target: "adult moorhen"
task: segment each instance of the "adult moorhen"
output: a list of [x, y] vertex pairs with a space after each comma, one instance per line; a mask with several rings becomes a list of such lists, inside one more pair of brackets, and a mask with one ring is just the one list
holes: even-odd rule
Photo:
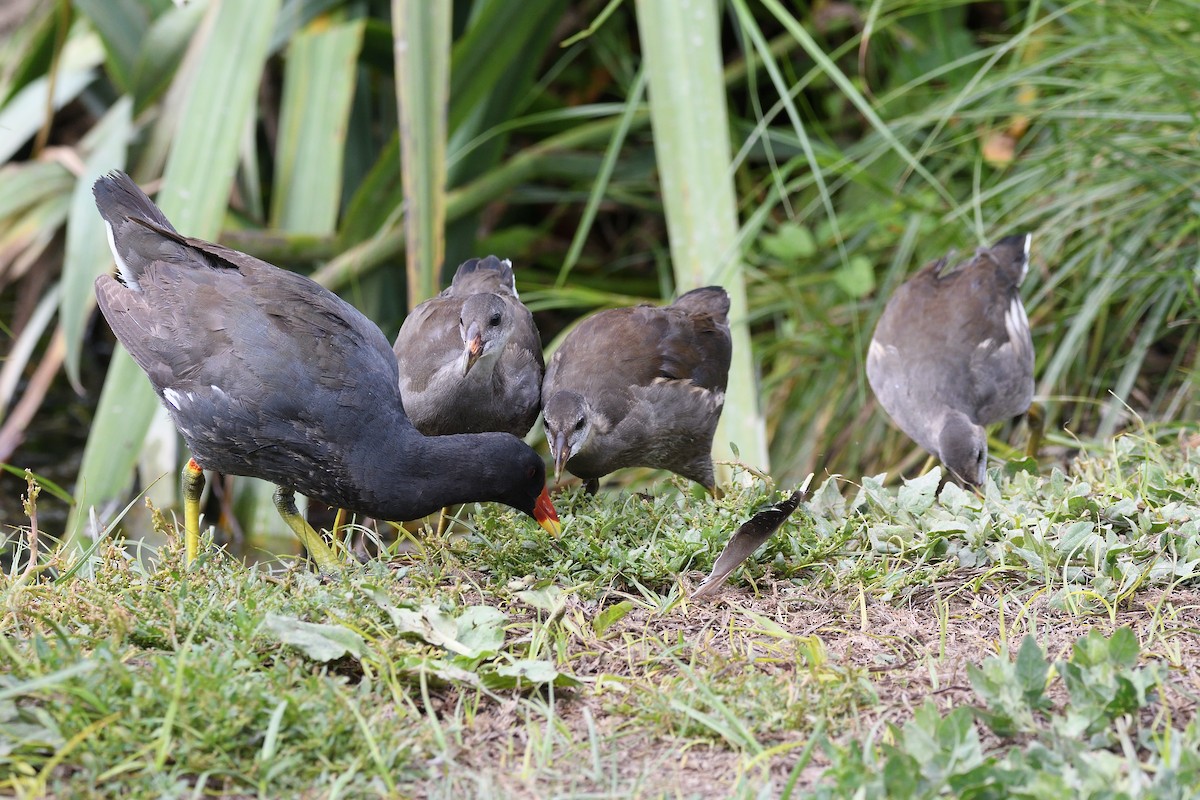
[[866, 374], [877, 399], [900, 429], [940, 460], [961, 484], [978, 486], [985, 480], [987, 451], [986, 425], [1022, 414], [1030, 407], [1034, 388], [1034, 353], [1028, 321], [1018, 290], [1028, 268], [1030, 235], [1008, 236], [990, 248], [979, 248], [972, 259], [950, 266], [948, 256], [927, 265], [894, 292], [878, 322], [867, 355]]
[[589, 493], [598, 490], [599, 478], [619, 468], [639, 466], [669, 470], [715, 491], [711, 446], [723, 404], [731, 357], [731, 338], [727, 316], [731, 304], [724, 288], [712, 286], [687, 292], [668, 307], [646, 305], [601, 311], [584, 320], [567, 336], [548, 363], [542, 389], [544, 422], [557, 478], [564, 467], [585, 480]]
[[400, 390], [407, 416], [420, 432], [428, 436], [501, 430], [521, 438], [529, 432], [540, 410], [540, 395], [544, 364], [540, 338], [531, 313], [518, 298], [511, 262], [491, 256], [470, 260], [460, 265], [448, 289], [417, 306], [405, 319], [394, 345], [400, 376]]
[[507, 433], [425, 437], [410, 424], [401, 403], [396, 359], [382, 332], [356, 309], [310, 279], [225, 247], [178, 234], [162, 213], [127, 175], [116, 171], [99, 179], [93, 188], [121, 279], [103, 275], [94, 283], [99, 306], [117, 338], [146, 373], [193, 454], [184, 470], [185, 538], [189, 562], [197, 552], [203, 469], [260, 478], [276, 483], [275, 506], [323, 570], [337, 566], [333, 553], [295, 509], [295, 490], [328, 504], [385, 519], [416, 519], [452, 502], [499, 501], [530, 515], [553, 534], [560, 526], [546, 490], [544, 462], [531, 448]]

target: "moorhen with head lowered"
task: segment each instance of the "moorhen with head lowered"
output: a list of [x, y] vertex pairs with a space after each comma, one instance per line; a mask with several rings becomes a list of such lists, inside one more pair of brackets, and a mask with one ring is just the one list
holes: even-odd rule
[[544, 424], [558, 478], [564, 466], [586, 482], [589, 493], [597, 491], [599, 478], [621, 468], [641, 466], [669, 470], [715, 491], [711, 446], [723, 404], [731, 357], [731, 337], [727, 316], [731, 303], [723, 288], [714, 285], [685, 293], [668, 307], [643, 306], [604, 310], [584, 320], [567, 336], [548, 363], [542, 389]]
[[470, 260], [460, 265], [448, 289], [417, 306], [406, 318], [393, 345], [400, 371], [400, 389], [407, 415], [419, 432], [428, 435], [504, 431], [522, 438], [530, 431], [540, 410], [540, 393], [544, 365], [540, 338], [531, 313], [518, 298], [511, 262], [491, 256]]
[[426, 437], [413, 428], [401, 404], [397, 359], [382, 332], [356, 309], [310, 279], [225, 247], [178, 234], [161, 212], [128, 176], [117, 171], [99, 179], [93, 189], [121, 279], [103, 275], [94, 283], [99, 306], [114, 333], [146, 374], [193, 454], [184, 470], [185, 538], [189, 562], [197, 553], [203, 469], [260, 478], [276, 484], [275, 506], [323, 570], [335, 567], [337, 558], [295, 509], [294, 492], [374, 517], [397, 520], [418, 518], [453, 502], [498, 501], [525, 512], [554, 534], [560, 526], [545, 487], [545, 467], [540, 457], [519, 439], [504, 433]]
[[900, 429], [940, 460], [961, 484], [979, 486], [986, 477], [987, 439], [983, 426], [1025, 413], [1032, 402], [1034, 353], [1028, 320], [1018, 290], [1028, 268], [1030, 235], [1008, 236], [990, 248], [979, 248], [972, 259], [951, 266], [948, 256], [927, 265], [894, 292], [878, 322], [867, 354], [867, 376], [877, 399]]

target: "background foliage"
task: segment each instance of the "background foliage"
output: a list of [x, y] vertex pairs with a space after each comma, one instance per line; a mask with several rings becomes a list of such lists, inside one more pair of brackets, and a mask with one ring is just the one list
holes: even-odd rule
[[[1034, 232], [1033, 264], [1024, 290], [1037, 348], [1038, 394], [1048, 403], [1052, 445], [1075, 448], [1116, 432], [1133, 417], [1163, 424], [1195, 415], [1197, 158], [1200, 19], [1194, 2], [827, 2], [801, 8], [773, 0], [720, 2], [716, 23], [724, 68], [706, 80], [719, 82], [729, 118], [668, 131], [650, 111], [668, 98], [644, 68], [672, 34], [688, 35], [688, 19], [647, 21], [654, 3], [454, 1], [445, 45], [421, 39], [429, 82], [446, 75], [445, 194], [428, 176], [412, 182], [445, 207], [444, 241], [410, 242], [401, 154], [411, 152], [398, 123], [393, 7], [373, 0], [284, 0], [174, 4], [166, 0], [61, 0], [33, 4], [0, 51], [0, 300], [9, 354], [0, 373], [0, 459], [44, 472], [75, 488], [80, 507], [126, 496], [134, 458], [170, 500], [179, 453], [144, 379], [119, 352], [104, 369], [112, 339], [92, 312], [91, 281], [109, 262], [89, 186], [100, 172], [123, 167], [149, 187], [180, 230], [224, 242], [314, 277], [350, 299], [392, 335], [428, 270], [441, 246], [448, 265], [488, 251], [510, 256], [548, 344], [583, 312], [673, 295], [680, 269], [667, 245], [679, 227], [657, 169], [675, 136], [681, 148], [716, 129], [730, 132], [729, 167], [702, 157], [685, 166], [733, 181], [737, 220], [731, 252], [714, 252], [703, 279], [745, 283], [753, 374], [766, 418], [772, 475], [786, 483], [815, 470], [855, 475], [913, 469], [924, 456], [879, 413], [863, 378], [862, 359], [875, 319], [892, 288], [922, 262], [1021, 230]], [[85, 482], [74, 484], [77, 463], [62, 455], [86, 434]], [[754, 396], [727, 405], [726, 417], [754, 416]]]

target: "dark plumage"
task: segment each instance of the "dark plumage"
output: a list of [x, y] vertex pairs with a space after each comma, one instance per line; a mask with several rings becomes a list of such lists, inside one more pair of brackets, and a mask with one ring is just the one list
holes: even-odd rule
[[714, 286], [689, 291], [667, 307], [641, 306], [602, 311], [584, 320], [569, 334], [548, 363], [542, 391], [545, 428], [558, 475], [564, 466], [596, 490], [599, 478], [619, 468], [640, 466], [667, 469], [713, 490], [715, 485], [711, 453], [712, 441], [723, 405], [731, 355], [731, 338], [728, 323], [729, 297], [722, 288]]
[[874, 393], [894, 422], [921, 446], [939, 458], [961, 483], [979, 486], [985, 478], [987, 440], [983, 426], [1025, 413], [1032, 401], [1034, 354], [1028, 321], [1018, 290], [1028, 267], [1029, 235], [1007, 236], [991, 248], [980, 248], [972, 259], [949, 266], [949, 256], [926, 266], [895, 291], [879, 320], [867, 356], [867, 374]]
[[406, 413], [418, 430], [427, 435], [503, 431], [522, 438], [532, 427], [540, 410], [540, 393], [544, 366], [540, 338], [531, 313], [518, 298], [511, 262], [490, 256], [466, 261], [458, 269], [449, 288], [416, 307], [404, 321], [394, 345], [400, 376], [400, 388]]
[[[307, 524], [287, 514], [293, 491], [364, 514], [387, 519], [416, 519], [452, 502], [499, 501], [533, 516], [546, 527], [557, 528], [557, 518], [545, 492], [544, 464], [532, 449], [506, 433], [427, 438], [412, 427], [401, 405], [396, 358], [381, 331], [355, 308], [309, 279], [231, 249], [178, 234], [150, 199], [124, 173], [113, 173], [95, 182], [94, 193], [122, 279], [100, 276], [94, 284], [100, 309], [117, 337], [148, 376], [201, 468], [265, 479], [281, 487], [277, 500], [281, 512], [324, 568], [333, 556]], [[186, 482], [189, 552], [198, 533], [198, 490]]]

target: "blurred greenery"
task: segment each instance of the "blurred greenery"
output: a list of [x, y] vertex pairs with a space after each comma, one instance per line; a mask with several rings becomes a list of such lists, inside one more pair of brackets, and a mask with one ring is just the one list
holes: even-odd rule
[[[94, 317], [90, 286], [103, 246], [86, 191], [97, 172], [122, 166], [154, 190], [177, 226], [318, 277], [394, 334], [410, 302], [407, 287], [441, 284], [428, 270], [491, 251], [510, 258], [548, 346], [573, 319], [594, 309], [672, 296], [682, 256], [671, 248], [684, 222], [656, 168], [673, 135], [682, 147], [705, 131], [701, 122], [671, 132], [651, 110], [662, 80], [720, 79], [732, 152], [728, 169], [737, 217], [731, 252], [712, 252], [708, 274], [745, 286], [751, 361], [741, 374], [758, 376], [758, 390], [726, 406], [727, 417], [764, 413], [772, 474], [783, 484], [810, 473], [913, 473], [925, 456], [886, 421], [867, 389], [862, 364], [872, 327], [892, 288], [926, 261], [1022, 230], [1034, 233], [1032, 266], [1024, 290], [1037, 348], [1038, 396], [1047, 403], [1053, 458], [1139, 422], [1168, 434], [1196, 415], [1199, 158], [1200, 15], [1193, 0], [1062, 2], [890, 0], [788, 4], [773, 0], [716, 2], [723, 71], [685, 70], [646, 76], [643, 5], [602, 0], [454, 0], [447, 42], [422, 41], [429, 75], [404, 73], [408, 92], [428, 92], [447, 79], [445, 120], [419, 119], [423, 131], [444, 131], [445, 142], [403, 143], [393, 10], [415, 5], [398, 0], [279, 0], [257, 3], [150, 0], [37, 1], [0, 42], [0, 314], [9, 355], [0, 374], [0, 408], [10, 409], [41, 362], [55, 357], [88, 399], [81, 407], [59, 380], [11, 454], [12, 429], [0, 436], [0, 460], [41, 469], [58, 446], [62, 412], [91, 432], [77, 493], [88, 504], [128, 499], [150, 386], [117, 360], [97, 412], [111, 335]], [[34, 309], [53, 296], [64, 346], [57, 351]], [[408, 176], [402, 165], [444, 148], [445, 186], [430, 163]], [[420, 187], [422, 220], [405, 213], [407, 180]], [[56, 479], [70, 486], [79, 464], [60, 455]], [[143, 486], [166, 470], [147, 465]], [[752, 444], [734, 441], [747, 461]], [[436, 92], [419, 101], [436, 110]]]

